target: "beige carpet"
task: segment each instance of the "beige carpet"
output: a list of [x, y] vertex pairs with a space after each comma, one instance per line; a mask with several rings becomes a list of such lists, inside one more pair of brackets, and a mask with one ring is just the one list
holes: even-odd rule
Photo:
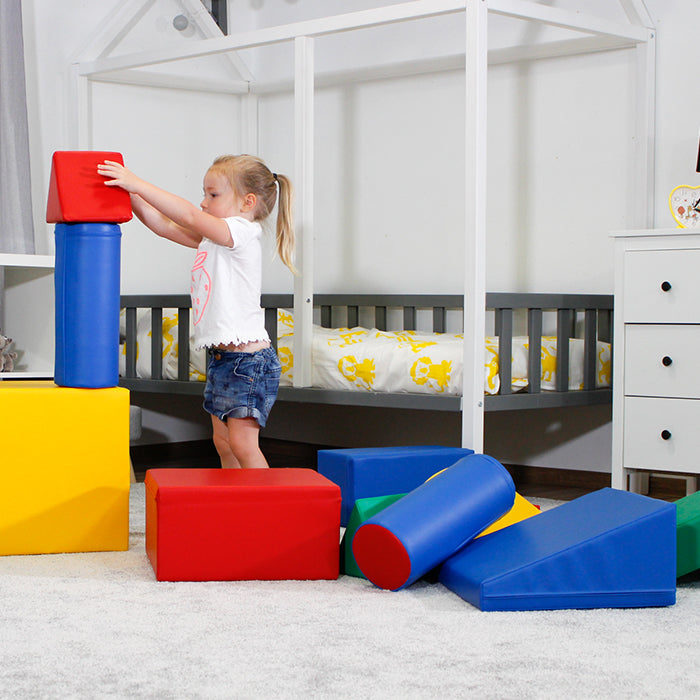
[[132, 491], [131, 544], [129, 552], [0, 557], [0, 698], [585, 698], [700, 698], [700, 581], [680, 584], [676, 606], [658, 609], [496, 613], [481, 613], [438, 584], [418, 583], [399, 593], [380, 591], [364, 580], [345, 576], [334, 582], [157, 583], [144, 552], [144, 484], [135, 484]]

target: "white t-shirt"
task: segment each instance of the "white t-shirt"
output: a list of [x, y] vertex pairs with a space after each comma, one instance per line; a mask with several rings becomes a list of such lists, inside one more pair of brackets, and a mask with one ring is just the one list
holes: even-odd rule
[[233, 242], [233, 247], [223, 246], [204, 238], [198, 248], [191, 275], [192, 316], [196, 348], [222, 344], [237, 344], [270, 339], [264, 325], [264, 312], [260, 305], [261, 283], [261, 242], [262, 228], [259, 223], [236, 217], [224, 219], [229, 227]]

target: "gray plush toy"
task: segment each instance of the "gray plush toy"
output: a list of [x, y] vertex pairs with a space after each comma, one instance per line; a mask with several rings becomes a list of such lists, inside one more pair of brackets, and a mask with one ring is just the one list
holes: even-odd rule
[[14, 370], [14, 363], [17, 358], [17, 353], [9, 349], [10, 344], [12, 343], [12, 339], [5, 336], [0, 331], [0, 372], [9, 372]]

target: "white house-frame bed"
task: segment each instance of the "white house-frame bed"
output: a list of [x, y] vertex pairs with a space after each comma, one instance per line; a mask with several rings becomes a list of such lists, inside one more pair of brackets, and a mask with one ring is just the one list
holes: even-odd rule
[[[619, 0], [628, 22], [616, 22], [524, 0], [416, 0], [409, 2], [232, 35], [192, 41], [183, 46], [155, 49], [114, 57], [95, 55], [95, 46], [108, 47], [114, 38], [106, 33], [95, 41], [92, 55], [73, 66], [78, 99], [75, 120], [76, 142], [80, 148], [90, 148], [90, 80], [174, 86], [175, 77], [135, 70], [154, 65], [219, 54], [228, 56], [244, 79], [240, 86], [241, 94], [250, 95], [254, 79], [236, 56], [238, 50], [293, 42], [295, 59], [295, 181], [297, 189], [298, 259], [299, 277], [295, 280], [294, 299], [295, 327], [295, 360], [294, 387], [302, 391], [311, 385], [311, 352], [314, 291], [313, 268], [314, 198], [314, 83], [321, 79], [314, 69], [314, 40], [359, 29], [452, 14], [465, 26], [465, 75], [467, 92], [465, 125], [466, 145], [466, 186], [464, 195], [466, 210], [463, 315], [464, 319], [462, 415], [462, 443], [480, 451], [483, 447], [483, 347], [485, 334], [486, 148], [486, 106], [487, 64], [628, 48], [636, 51], [636, 99], [635, 122], [629, 128], [635, 135], [635, 181], [629, 187], [639, 199], [634, 207], [634, 227], [649, 227], [653, 219], [654, 93], [655, 33], [642, 0]], [[523, 19], [573, 31], [573, 38], [488, 52], [487, 24], [490, 13]], [[124, 27], [150, 2], [142, 0], [132, 0], [120, 10]], [[408, 66], [398, 64], [392, 68], [399, 75], [416, 68], [415, 61]], [[241, 128], [255, 132], [254, 110], [249, 110], [250, 118]], [[196, 0], [182, 0], [186, 6], [200, 6]]]

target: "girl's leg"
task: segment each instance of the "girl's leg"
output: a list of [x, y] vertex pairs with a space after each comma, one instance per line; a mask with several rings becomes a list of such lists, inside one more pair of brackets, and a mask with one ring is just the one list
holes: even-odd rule
[[222, 468], [240, 468], [241, 465], [232, 450], [230, 445], [227, 424], [220, 420], [216, 416], [212, 415], [213, 437], [213, 441], [218, 454], [220, 458]]
[[254, 418], [247, 417], [243, 418], [228, 418], [226, 425], [228, 432], [228, 443], [232, 453], [242, 468], [265, 468], [269, 466], [259, 446], [259, 424]]

